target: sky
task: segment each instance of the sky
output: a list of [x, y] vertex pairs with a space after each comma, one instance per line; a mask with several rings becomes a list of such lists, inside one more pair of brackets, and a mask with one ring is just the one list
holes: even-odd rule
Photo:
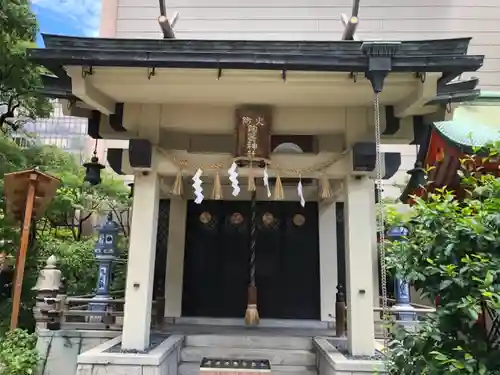
[[[43, 33], [76, 36], [96, 36], [98, 35], [101, 6], [101, 0], [32, 0], [32, 9], [37, 17], [40, 33]], [[37, 44], [43, 47], [43, 42], [40, 34], [37, 37]]]

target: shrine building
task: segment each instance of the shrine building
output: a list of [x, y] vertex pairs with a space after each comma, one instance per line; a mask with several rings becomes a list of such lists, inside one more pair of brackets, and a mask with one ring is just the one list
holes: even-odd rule
[[135, 175], [122, 341], [122, 349], [143, 350], [149, 346], [152, 300], [163, 301], [165, 322], [226, 321], [242, 325], [250, 304], [258, 310], [261, 326], [275, 320], [302, 327], [308, 322], [326, 324], [335, 320], [335, 297], [338, 285], [345, 287], [347, 298], [348, 348], [352, 354], [371, 355], [374, 351], [374, 307], [379, 303], [374, 181], [379, 160], [379, 177], [389, 179], [401, 165], [399, 153], [379, 153], [380, 142], [415, 142], [429, 117], [446, 119], [446, 106], [456, 97], [476, 96], [477, 80], [456, 80], [463, 73], [479, 69], [484, 56], [467, 55], [469, 39], [376, 42], [366, 41], [260, 41], [99, 39], [44, 35], [45, 48], [31, 50], [31, 57], [54, 74], [45, 89], [68, 101], [71, 114], [88, 117], [88, 131], [92, 138], [129, 140], [128, 148], [107, 150], [107, 160], [116, 173]]

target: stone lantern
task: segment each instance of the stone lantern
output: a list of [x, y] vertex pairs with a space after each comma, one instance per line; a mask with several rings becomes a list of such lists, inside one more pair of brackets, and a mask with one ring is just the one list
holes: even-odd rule
[[57, 261], [56, 256], [52, 255], [46, 260], [46, 265], [40, 272], [36, 284], [32, 289], [37, 292], [36, 304], [33, 310], [37, 328], [60, 329], [59, 314], [58, 309], [53, 302], [57, 296], [61, 286], [61, 271], [56, 267]]
[[[409, 286], [408, 282], [405, 280], [394, 276], [394, 282], [396, 305], [394, 306], [394, 310], [402, 309], [406, 310], [403, 312], [397, 313], [397, 319], [403, 322], [408, 321], [412, 321], [416, 320], [416, 314], [411, 312], [406, 311], [413, 309], [411, 305]], [[409, 233], [408, 229], [402, 226], [391, 227], [387, 232], [386, 237], [389, 241], [394, 241], [403, 242], [407, 241], [406, 237], [407, 237]], [[410, 329], [410, 326], [406, 327]]]
[[110, 300], [111, 298], [109, 291], [111, 280], [112, 267], [117, 258], [117, 243], [120, 227], [113, 219], [111, 211], [107, 216], [106, 221], [98, 229], [98, 239], [94, 250], [94, 254], [98, 263], [98, 273], [96, 295], [93, 299], [94, 300], [91, 304], [91, 311], [106, 311], [107, 305], [106, 303], [99, 303], [102, 301]]

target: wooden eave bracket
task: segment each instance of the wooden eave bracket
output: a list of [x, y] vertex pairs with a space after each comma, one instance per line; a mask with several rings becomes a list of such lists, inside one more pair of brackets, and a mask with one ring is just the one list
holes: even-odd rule
[[436, 106], [428, 105], [427, 104], [436, 97], [438, 81], [438, 76], [427, 74], [424, 79], [418, 78], [417, 87], [409, 95], [394, 106], [394, 117], [401, 118], [417, 115], [423, 115], [435, 112], [437, 110]]
[[81, 106], [83, 103], [80, 101], [73, 101], [66, 99], [60, 99], [62, 110], [63, 115], [68, 116], [86, 118], [90, 118], [92, 110]]
[[94, 87], [89, 81], [89, 77], [84, 74], [84, 68], [75, 66], [70, 66], [66, 68], [68, 74], [71, 78], [73, 94], [88, 105], [93, 108], [108, 116], [115, 113], [116, 104], [114, 100]]
[[481, 94], [481, 90], [476, 87], [480, 83], [478, 78], [472, 77], [474, 78], [446, 83], [438, 82], [437, 93], [436, 97], [431, 100], [428, 105], [434, 104], [435, 105], [447, 105], [450, 103], [471, 101], [476, 99]]
[[[129, 167], [130, 163], [128, 159], [128, 150], [120, 148], [108, 148], [107, 153], [107, 161], [112, 170], [119, 175], [133, 174], [133, 170], [129, 168], [125, 168], [125, 171], [123, 166]], [[122, 160], [125, 158], [127, 160]]]
[[97, 110], [89, 111], [88, 120], [88, 135], [94, 139], [114, 139], [125, 140], [135, 138], [137, 134], [134, 129], [129, 129], [124, 126], [124, 115], [125, 107], [123, 103], [117, 103], [114, 114], [107, 116]]

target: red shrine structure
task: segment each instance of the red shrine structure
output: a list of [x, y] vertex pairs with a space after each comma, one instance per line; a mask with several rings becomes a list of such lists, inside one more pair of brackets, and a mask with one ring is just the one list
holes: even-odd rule
[[[446, 108], [445, 121], [431, 121], [421, 128], [425, 128], [416, 138], [419, 149], [414, 168], [408, 172], [410, 179], [400, 198], [401, 202], [411, 204], [413, 196], [422, 196], [427, 192], [445, 186], [455, 191], [458, 198], [463, 200], [465, 192], [461, 185], [459, 172], [462, 162], [485, 174], [493, 174], [497, 177], [500, 173], [499, 164], [500, 160], [485, 157], [489, 155], [486, 146], [500, 141], [500, 93], [494, 92], [483, 92], [475, 100], [458, 104], [454, 109], [450, 104]], [[426, 171], [428, 172], [427, 179], [430, 183], [424, 188], [426, 184]]]

